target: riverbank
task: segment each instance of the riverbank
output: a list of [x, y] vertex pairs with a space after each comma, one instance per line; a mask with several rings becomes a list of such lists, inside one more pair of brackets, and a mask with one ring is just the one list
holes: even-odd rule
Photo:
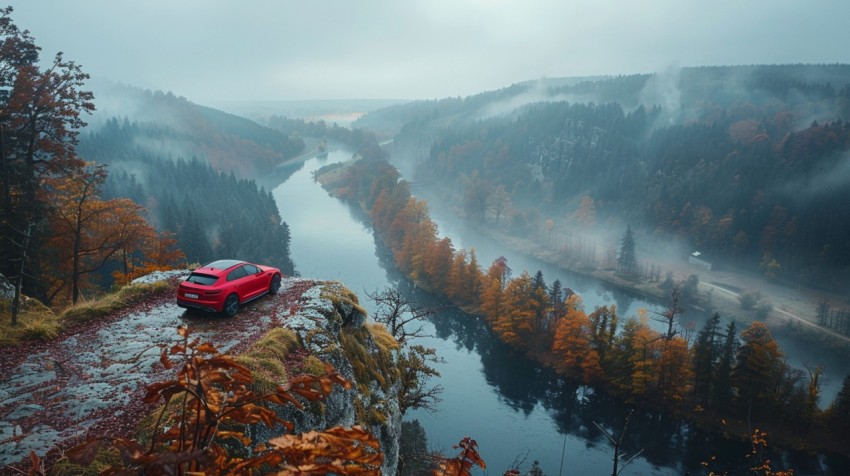
[[[462, 265], [463, 251], [451, 258], [452, 244], [421, 230], [437, 229], [423, 210], [422, 194], [415, 198], [400, 192], [394, 181], [387, 178], [392, 175], [387, 166], [378, 164], [380, 171], [358, 162], [323, 168], [313, 176], [330, 194], [356, 203], [368, 213], [367, 198], [379, 195], [371, 212], [376, 221], [373, 226], [378, 234], [394, 252], [397, 266], [408, 273], [417, 285], [462, 306], [468, 300], [461, 284], [447, 284], [448, 271], [440, 271], [440, 261], [453, 260], [452, 273]], [[613, 381], [596, 382], [602, 375], [589, 378], [596, 388], [640, 407], [661, 411], [704, 428], [735, 438], [747, 439], [755, 429], [739, 401], [727, 400], [715, 402], [710, 412], [695, 404], [688, 386], [682, 387], [673, 398], [632, 394], [629, 389]], [[777, 404], [777, 411], [791, 419], [777, 418], [767, 406], [752, 408], [754, 417], [760, 410], [766, 413], [756, 420], [771, 421], [757, 426], [769, 431], [781, 446], [809, 451], [831, 451], [847, 454], [838, 436], [827, 430], [820, 418], [808, 419], [798, 415], [792, 404], [784, 400]], [[567, 378], [579, 382], [587, 381], [587, 375], [569, 375], [574, 368], [561, 369], [564, 365], [559, 355], [547, 349], [527, 349], [529, 340], [523, 340], [518, 333], [529, 334], [529, 330], [522, 330], [522, 321], [511, 316], [533, 311], [513, 307], [526, 305], [499, 303], [482, 294], [480, 304], [484, 308], [484, 299], [490, 300], [489, 308], [508, 310], [497, 315], [488, 315], [486, 319], [502, 340], [514, 342], [519, 350], [543, 365], [555, 368]], [[612, 288], [616, 288], [664, 302], [665, 293], [657, 279], [650, 283], [627, 280], [611, 270], [583, 265], [577, 271]], [[532, 255], [546, 262], [558, 261], [559, 256], [532, 240], [504, 235], [494, 235], [495, 231], [489, 230], [486, 235], [500, 240], [500, 246]], [[663, 351], [658, 347], [651, 355], [650, 370], [663, 364], [657, 354]], [[506, 294], [516, 293], [519, 288], [511, 288], [513, 281], [501, 285], [513, 290]], [[476, 270], [485, 286], [489, 286], [480, 268]], [[653, 382], [649, 387], [653, 395], [659, 392]], [[681, 365], [692, 365], [688, 357]], [[682, 379], [690, 371], [683, 368]], [[801, 383], [788, 381], [796, 388]], [[387, 187], [376, 190], [376, 184]], [[495, 275], [486, 278], [492, 283]], [[719, 408], [724, 413], [712, 413]], [[610, 364], [619, 369], [620, 364]]]
[[[691, 275], [698, 278], [697, 292], [688, 304], [697, 310], [711, 314], [716, 312], [745, 326], [756, 321], [764, 322], [774, 330], [782, 329], [809, 344], [825, 347], [845, 358], [850, 356], [850, 337], [817, 324], [818, 306], [825, 302], [832, 306], [840, 306], [844, 297], [798, 286], [791, 288], [731, 269], [708, 271], [690, 264], [685, 260], [668, 259], [663, 262], [644, 262], [664, 271], [672, 271], [674, 282], [686, 282]], [[615, 260], [608, 266], [592, 263], [587, 260], [569, 256], [541, 240], [504, 233], [505, 228], [467, 220], [466, 224], [488, 238], [513, 251], [579, 275], [602, 282], [619, 290], [661, 303], [669, 303], [670, 297], [669, 289], [659, 286], [663, 280], [653, 281], [629, 278], [617, 272]], [[451, 190], [443, 190], [443, 194], [433, 192], [419, 193], [420, 197], [430, 202], [439, 201], [461, 220], [465, 219], [463, 211], [453, 203], [446, 203], [446, 197], [451, 196]], [[747, 309], [743, 308], [741, 300], [744, 295], [758, 296], [756, 304]], [[616, 246], [611, 244], [611, 254], [616, 257]]]

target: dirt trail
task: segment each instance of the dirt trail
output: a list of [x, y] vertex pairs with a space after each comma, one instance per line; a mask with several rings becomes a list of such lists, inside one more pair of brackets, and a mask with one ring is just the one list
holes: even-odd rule
[[233, 318], [227, 319], [212, 315], [190, 314], [177, 307], [171, 294], [164, 295], [119, 314], [85, 324], [51, 341], [28, 344], [12, 349], [3, 349], [0, 365], [0, 474], [4, 474], [33, 451], [41, 457], [51, 451], [52, 456], [92, 435], [101, 436], [131, 436], [139, 419], [150, 411], [149, 406], [141, 402], [147, 384], [163, 379], [175, 371], [165, 369], [159, 362], [161, 345], [169, 346], [181, 340], [175, 329], [181, 325], [193, 328], [193, 336], [215, 343], [221, 352], [240, 353], [272, 327], [279, 325], [312, 282], [286, 278], [279, 294], [264, 297], [246, 306]]

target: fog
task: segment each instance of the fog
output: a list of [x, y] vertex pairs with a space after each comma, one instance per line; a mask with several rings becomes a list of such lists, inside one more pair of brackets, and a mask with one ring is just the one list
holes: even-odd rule
[[14, 22], [31, 32], [48, 59], [60, 50], [94, 76], [156, 90], [170, 91], [200, 104], [238, 100], [373, 98], [413, 99], [464, 96], [535, 78], [660, 72], [671, 66], [850, 62], [846, 18], [850, 17], [850, 3], [759, 0], [743, 3], [732, 0], [708, 2], [666, 0], [654, 1], [622, 1], [415, 0], [401, 3], [387, 0], [286, 2], [257, 0], [236, 4], [219, 0], [152, 0], [144, 2], [37, 0], [12, 0]]

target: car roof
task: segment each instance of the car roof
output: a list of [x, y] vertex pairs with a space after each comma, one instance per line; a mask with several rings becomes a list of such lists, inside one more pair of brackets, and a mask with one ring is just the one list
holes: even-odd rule
[[215, 270], [221, 271], [226, 270], [235, 266], [240, 265], [246, 262], [241, 260], [223, 259], [225, 260], [219, 260], [206, 264], [195, 270], [196, 271], [207, 272]]

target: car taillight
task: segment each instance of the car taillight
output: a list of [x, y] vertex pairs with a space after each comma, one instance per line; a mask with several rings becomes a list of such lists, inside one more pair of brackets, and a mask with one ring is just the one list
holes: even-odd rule
[[221, 291], [219, 290], [215, 290], [217, 291], [205, 291], [204, 294], [205, 295], [209, 296], [221, 294]]

